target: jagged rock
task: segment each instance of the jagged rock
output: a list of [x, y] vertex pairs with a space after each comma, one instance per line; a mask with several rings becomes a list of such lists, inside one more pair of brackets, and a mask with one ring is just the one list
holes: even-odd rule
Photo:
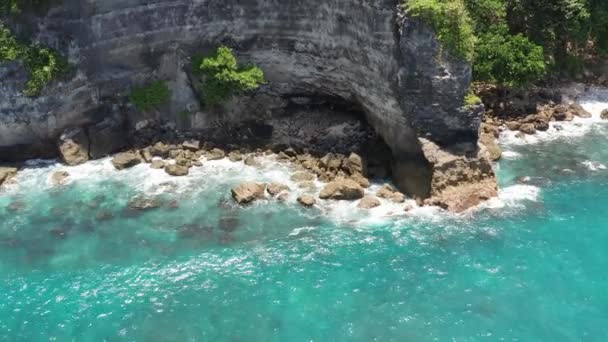
[[195, 152], [199, 150], [200, 148], [200, 141], [198, 140], [193, 140], [187, 140], [182, 143], [182, 148], [185, 150], [187, 150]]
[[72, 166], [82, 164], [89, 160], [89, 146], [90, 144], [89, 139], [85, 131], [80, 128], [73, 128], [65, 131], [59, 138], [59, 148], [63, 161], [68, 165]]
[[370, 209], [375, 208], [381, 205], [381, 203], [376, 197], [370, 196], [364, 196], [360, 201], [357, 206], [358, 208], [365, 209]]
[[321, 191], [319, 195], [320, 199], [347, 200], [354, 200], [362, 198], [364, 195], [364, 191], [362, 187], [356, 182], [350, 179], [339, 178], [333, 181], [325, 186]]
[[260, 162], [254, 157], [254, 156], [250, 155], [244, 160], [245, 165], [257, 167], [257, 166], [261, 166]]
[[165, 166], [165, 162], [161, 160], [153, 160], [150, 165], [151, 168], [154, 169], [163, 169]]
[[267, 191], [271, 196], [275, 196], [279, 194], [284, 191], [288, 191], [290, 190], [289, 186], [279, 183], [275, 182], [271, 182], [267, 187]]
[[430, 198], [425, 201], [426, 204], [439, 206], [452, 212], [461, 212], [496, 196], [498, 192], [496, 180], [492, 164], [487, 155], [479, 153], [475, 156], [456, 155], [443, 150], [435, 144], [425, 139], [420, 139], [425, 157], [432, 166], [430, 194]]
[[238, 151], [233, 151], [228, 154], [228, 159], [233, 162], [237, 162], [242, 160], [242, 156], [240, 152]]
[[496, 138], [498, 138], [500, 134], [499, 128], [494, 125], [487, 123], [482, 123], [480, 129], [481, 133], [493, 136]]
[[591, 118], [592, 116], [592, 114], [583, 108], [580, 104], [576, 103], [574, 103], [569, 106], [570, 111], [574, 114], [573, 115], [577, 116], [581, 118]]
[[316, 200], [313, 196], [304, 194], [298, 197], [297, 200], [300, 204], [306, 207], [311, 207], [315, 205], [316, 204]]
[[172, 159], [176, 159], [179, 157], [187, 158], [185, 156], [184, 150], [180, 149], [171, 149], [168, 154], [169, 158]]
[[492, 135], [486, 134], [482, 134], [480, 137], [479, 142], [485, 147], [489, 154], [489, 156], [492, 161], [499, 161], [502, 155], [502, 151], [500, 147], [498, 145], [494, 136]]
[[353, 152], [349, 156], [346, 160], [346, 167], [348, 171], [349, 171], [351, 175], [359, 174], [363, 176], [367, 176], [367, 166], [363, 158], [359, 155]]
[[600, 118], [604, 120], [608, 120], [608, 109], [605, 109], [601, 112], [600, 117]]
[[1, 185], [7, 181], [15, 176], [16, 176], [18, 169], [13, 167], [0, 167], [0, 185]]
[[530, 123], [525, 123], [527, 124], [522, 124], [519, 129], [520, 132], [525, 134], [532, 135], [536, 133], [536, 129], [534, 124]]
[[189, 168], [185, 166], [176, 164], [169, 164], [171, 165], [166, 165], [164, 169], [166, 173], [172, 176], [185, 176], [189, 174]]
[[351, 179], [358, 183], [358, 184], [364, 188], [369, 188], [371, 184], [370, 185], [370, 181], [359, 173], [355, 173], [349, 178]]
[[218, 148], [215, 148], [205, 153], [205, 155], [206, 159], [210, 161], [223, 159], [225, 156], [225, 152], [222, 150]]
[[141, 163], [142, 161], [138, 152], [130, 151], [128, 152], [123, 152], [115, 155], [111, 162], [116, 169], [121, 170], [132, 167]]
[[69, 173], [66, 171], [55, 171], [51, 176], [52, 183], [55, 185], [61, 185], [65, 183], [65, 180], [69, 177]]
[[245, 204], [253, 202], [253, 201], [262, 199], [266, 196], [264, 194], [266, 186], [262, 183], [249, 182], [245, 182], [235, 187], [231, 190], [232, 196], [237, 203], [241, 204]]
[[291, 176], [291, 180], [295, 182], [300, 182], [311, 181], [315, 180], [315, 176], [314, 175], [307, 172], [296, 172]]

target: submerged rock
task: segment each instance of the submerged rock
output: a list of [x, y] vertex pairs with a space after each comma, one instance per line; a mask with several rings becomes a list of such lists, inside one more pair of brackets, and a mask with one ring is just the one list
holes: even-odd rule
[[312, 195], [308, 195], [304, 194], [306, 195], [302, 195], [297, 198], [298, 203], [306, 207], [311, 207], [315, 205], [316, 204], [316, 200]]
[[266, 187], [266, 185], [262, 183], [249, 182], [245, 182], [231, 189], [232, 196], [237, 203], [241, 204], [245, 204], [250, 203], [256, 200], [264, 199], [265, 195], [264, 194]]
[[169, 164], [171, 165], [166, 165], [164, 169], [166, 173], [172, 176], [185, 176], [189, 174], [189, 168], [186, 166], [181, 165], [177, 164]]
[[361, 199], [357, 207], [363, 209], [371, 209], [377, 207], [381, 205], [381, 203], [376, 197], [370, 196], [365, 196], [365, 197]]
[[123, 152], [116, 155], [111, 161], [113, 165], [117, 170], [121, 170], [132, 167], [141, 163], [142, 161], [140, 155], [136, 152], [131, 151], [127, 152]]
[[146, 210], [158, 208], [161, 206], [161, 202], [158, 200], [154, 198], [149, 198], [142, 196], [136, 196], [129, 201], [127, 205], [129, 209], [136, 210]]
[[65, 131], [59, 138], [59, 148], [63, 161], [68, 165], [72, 166], [82, 164], [89, 160], [89, 148], [90, 144], [89, 139], [85, 131], [80, 128], [73, 128]]
[[340, 178], [333, 181], [326, 185], [318, 196], [322, 199], [345, 200], [354, 200], [362, 198], [364, 195], [364, 189], [358, 183], [353, 180], [349, 179]]
[[69, 176], [69, 173], [66, 171], [55, 171], [51, 176], [52, 183], [55, 185], [60, 185], [64, 184], [66, 180]]

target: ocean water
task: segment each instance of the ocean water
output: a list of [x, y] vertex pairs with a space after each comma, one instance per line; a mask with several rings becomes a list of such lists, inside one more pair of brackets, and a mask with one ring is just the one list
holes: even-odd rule
[[[278, 180], [290, 184], [288, 166], [267, 159], [260, 170], [225, 161], [207, 162], [188, 177], [177, 179], [143, 165], [125, 171], [115, 172], [107, 159], [75, 167], [64, 167], [52, 161], [32, 161], [30, 167], [19, 175], [16, 184], [0, 192], [0, 341], [483, 341], [608, 341], [608, 124], [598, 121], [599, 112], [608, 105], [608, 91], [595, 89], [581, 101], [596, 117], [562, 125], [525, 142], [507, 133], [501, 138], [506, 157], [497, 166], [502, 191], [500, 196], [479, 209], [457, 216], [432, 208], [418, 208], [406, 215], [401, 206], [387, 204], [370, 212], [359, 211], [354, 203], [321, 203], [317, 208], [306, 210], [295, 204], [295, 193], [286, 204], [268, 200], [240, 209], [230, 201], [229, 187], [245, 179]], [[49, 176], [56, 170], [67, 170], [71, 175], [66, 186], [53, 186]], [[128, 204], [139, 198], [152, 200], [155, 207], [145, 210], [130, 209]]]

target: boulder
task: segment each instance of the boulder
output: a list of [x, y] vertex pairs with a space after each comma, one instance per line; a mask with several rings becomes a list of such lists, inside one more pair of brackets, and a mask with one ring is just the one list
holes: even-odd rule
[[498, 145], [494, 136], [489, 134], [482, 134], [479, 139], [479, 143], [483, 145], [486, 149], [488, 152], [489, 156], [492, 161], [497, 161], [501, 158], [502, 154], [502, 150], [501, 149]]
[[600, 118], [604, 120], [608, 120], [608, 109], [605, 109], [601, 112], [600, 117]]
[[295, 182], [300, 182], [311, 181], [315, 180], [315, 176], [313, 174], [306, 172], [296, 172], [291, 176], [291, 180]]
[[200, 142], [201, 141], [192, 139], [193, 140], [187, 140], [182, 143], [182, 148], [185, 150], [193, 151], [194, 152], [198, 151], [200, 148]]
[[359, 173], [355, 173], [349, 178], [356, 182], [364, 188], [369, 188], [371, 184], [370, 185], [370, 181]]
[[225, 152], [222, 150], [218, 148], [215, 148], [205, 153], [205, 155], [206, 159], [211, 161], [214, 160], [219, 160], [224, 158], [225, 156]]
[[150, 165], [151, 168], [154, 169], [163, 169], [165, 166], [165, 162], [162, 160], [153, 160]]
[[163, 158], [167, 158], [172, 148], [170, 145], [167, 145], [162, 142], [158, 142], [151, 146], [150, 149], [150, 153], [154, 156], [160, 157]]
[[313, 196], [304, 194], [306, 195], [299, 196], [297, 199], [298, 203], [306, 207], [311, 207], [315, 205], [316, 204], [316, 200]]
[[538, 121], [540, 122], [536, 122], [534, 126], [537, 131], [547, 131], [550, 127], [549, 123], [546, 121]]
[[377, 197], [387, 199], [393, 202], [398, 203], [403, 203], [405, 200], [405, 195], [397, 190], [392, 186], [388, 184], [384, 184], [381, 188], [376, 194]]
[[349, 156], [345, 161], [346, 161], [346, 168], [349, 172], [352, 175], [359, 174], [363, 176], [367, 175], [367, 167], [365, 162], [361, 156], [353, 152]]
[[176, 164], [169, 164], [171, 165], [166, 165], [164, 169], [166, 173], [172, 176], [185, 176], [189, 174], [189, 168], [185, 166]]
[[520, 128], [522, 124], [520, 122], [516, 121], [508, 121], [510, 122], [506, 122], [506, 124], [505, 124], [509, 130], [514, 131], [518, 131]]
[[570, 112], [572, 112], [572, 114], [581, 118], [591, 118], [592, 114], [583, 108], [580, 104], [576, 103], [572, 103], [569, 107]]
[[153, 158], [153, 156], [151, 152], [150, 153], [150, 148], [145, 148], [139, 151], [140, 155], [145, 163], [151, 163]]
[[322, 199], [345, 200], [354, 200], [362, 198], [364, 195], [364, 190], [358, 183], [351, 179], [338, 178], [325, 186], [321, 191], [319, 197]]
[[90, 142], [89, 149], [89, 156], [93, 159], [98, 159], [104, 157], [121, 150], [128, 144], [127, 140], [129, 136], [126, 129], [125, 125], [110, 117], [109, 117], [101, 122], [87, 128], [88, 138]]
[[319, 166], [326, 169], [330, 170], [333, 169], [335, 170], [340, 168], [342, 164], [342, 157], [336, 154], [332, 153], [328, 153], [323, 157], [319, 160]]
[[132, 151], [127, 152], [123, 152], [116, 155], [114, 157], [111, 161], [113, 165], [117, 170], [121, 170], [132, 167], [141, 163], [142, 161], [139, 153]]
[[233, 162], [237, 162], [242, 160], [243, 159], [241, 153], [238, 151], [233, 151], [228, 154], [228, 159]]
[[60, 185], [64, 184], [66, 180], [69, 176], [69, 173], [66, 171], [55, 171], [51, 176], [51, 180], [54, 185]]
[[275, 182], [268, 184], [266, 191], [273, 197], [284, 191], [288, 191], [291, 189], [287, 185]]
[[527, 124], [522, 124], [519, 129], [520, 132], [525, 134], [532, 135], [536, 133], [536, 129], [534, 124], [530, 123], [525, 123]]
[[76, 128], [67, 130], [59, 137], [59, 148], [63, 161], [68, 165], [72, 166], [82, 164], [89, 160], [89, 148], [90, 144], [89, 139], [85, 131], [80, 128]]
[[175, 164], [188, 168], [190, 167], [192, 163], [190, 159], [189, 159], [184, 156], [180, 155], [175, 158]]
[[261, 166], [260, 162], [254, 157], [254, 156], [250, 155], [249, 156], [248, 155], [244, 161], [245, 165], [252, 166]]
[[264, 194], [266, 186], [262, 183], [250, 182], [244, 182], [235, 187], [231, 189], [232, 196], [237, 203], [241, 204], [245, 204], [250, 203], [256, 200], [264, 199], [265, 195]]
[[18, 169], [13, 167], [0, 167], [0, 185], [7, 181], [15, 176], [16, 176]]
[[371, 209], [380, 206], [381, 204], [380, 200], [378, 200], [378, 198], [371, 196], [364, 196], [359, 202], [357, 206], [358, 208], [365, 209]]
[[574, 119], [574, 115], [569, 109], [564, 106], [560, 105], [555, 108], [553, 112], [552, 117], [555, 121], [571, 121]]

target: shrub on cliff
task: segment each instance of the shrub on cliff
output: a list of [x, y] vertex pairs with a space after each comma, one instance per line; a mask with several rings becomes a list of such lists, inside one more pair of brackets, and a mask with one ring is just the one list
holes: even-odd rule
[[235, 94], [257, 89], [261, 84], [265, 83], [264, 73], [261, 69], [255, 66], [245, 66], [239, 65], [233, 52], [229, 47], [222, 46], [217, 49], [214, 55], [203, 58], [196, 61], [195, 69], [201, 78], [199, 88], [206, 105], [213, 105], [218, 104], [228, 99]]
[[161, 81], [157, 81], [142, 87], [134, 88], [129, 97], [131, 101], [139, 111], [146, 112], [159, 107], [168, 101], [171, 95], [171, 92], [165, 82]]
[[66, 73], [69, 67], [67, 60], [61, 56], [58, 52], [50, 48], [42, 46], [36, 43], [26, 44], [17, 40], [10, 30], [0, 21], [0, 64], [11, 61], [20, 60], [28, 72], [29, 76], [24, 92], [28, 96], [35, 96], [40, 94], [44, 87], [54, 79], [61, 77]]
[[475, 42], [476, 38], [474, 33], [473, 26], [465, 5], [462, 0], [409, 0], [406, 7], [409, 14], [413, 17], [419, 18], [432, 27], [443, 47], [447, 48], [448, 52], [466, 61], [471, 62], [474, 56]]

